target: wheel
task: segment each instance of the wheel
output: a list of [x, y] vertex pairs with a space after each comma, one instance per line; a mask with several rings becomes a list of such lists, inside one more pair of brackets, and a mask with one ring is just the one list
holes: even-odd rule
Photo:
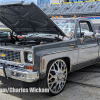
[[43, 88], [44, 85], [45, 88], [49, 88], [49, 94], [54, 95], [56, 95], [60, 93], [60, 91], [61, 93], [64, 88], [66, 83], [67, 77], [67, 66], [64, 60], [63, 59], [60, 59], [50, 62], [48, 66], [46, 75], [45, 79], [40, 82], [40, 86], [41, 84]]
[[48, 72], [47, 81], [48, 86], [50, 93], [55, 95], [60, 93], [64, 88], [66, 83], [67, 77], [67, 67], [65, 61], [61, 59], [57, 59], [59, 60], [54, 61], [50, 67]]

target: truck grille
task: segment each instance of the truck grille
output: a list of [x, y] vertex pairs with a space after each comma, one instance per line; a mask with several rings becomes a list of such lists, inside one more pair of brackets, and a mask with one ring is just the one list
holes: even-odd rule
[[[0, 50], [0, 59], [5, 60], [18, 62], [21, 62], [20, 53], [21, 52], [7, 50]], [[4, 57], [4, 55], [5, 55], [5, 56]]]

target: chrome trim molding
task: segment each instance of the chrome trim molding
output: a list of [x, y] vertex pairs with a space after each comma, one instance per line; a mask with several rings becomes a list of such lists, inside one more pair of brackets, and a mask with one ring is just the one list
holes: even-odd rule
[[24, 56], [24, 51], [21, 51], [20, 54], [21, 59], [21, 63], [25, 63]]
[[20, 63], [9, 61], [5, 60], [1, 60], [0, 58], [0, 63], [2, 63], [14, 65], [19, 66], [24, 64], [24, 65], [33, 67], [33, 64], [27, 63]]
[[34, 66], [34, 54], [32, 52], [32, 62]]
[[3, 49], [8, 50], [17, 51], [21, 51], [32, 52], [32, 49], [28, 48], [23, 48], [19, 49], [17, 48], [13, 48], [9, 46], [10, 47], [4, 46], [1, 47], [0, 45], [0, 49], [1, 49], [5, 50]]
[[20, 69], [9, 68], [5, 68], [5, 70], [7, 77], [9, 77], [13, 79], [20, 80], [26, 82], [34, 82], [38, 80], [39, 78], [39, 73], [37, 72], [35, 72], [27, 70], [20, 70], [22, 69], [18, 70]]

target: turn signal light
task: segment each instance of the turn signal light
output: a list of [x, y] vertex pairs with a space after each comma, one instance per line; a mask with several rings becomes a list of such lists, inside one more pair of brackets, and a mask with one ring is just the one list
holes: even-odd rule
[[52, 16], [52, 18], [63, 18], [63, 16], [59, 15], [61, 16], [54, 16], [56, 17]]
[[43, 70], [45, 65], [45, 60], [43, 58], [42, 65]]
[[27, 66], [26, 65], [26, 69], [33, 70], [33, 67]]
[[62, 16], [59, 16], [59, 18], [62, 18]]
[[51, 17], [54, 18], [54, 16]]
[[55, 18], [58, 18], [58, 16], [55, 16]]
[[7, 68], [7, 65], [5, 63], [5, 68]]
[[77, 17], [75, 14], [74, 17]]

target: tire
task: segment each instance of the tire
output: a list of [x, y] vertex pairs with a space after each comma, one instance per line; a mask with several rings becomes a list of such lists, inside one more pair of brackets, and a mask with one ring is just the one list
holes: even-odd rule
[[56, 59], [58, 60], [51, 61], [48, 65], [46, 75], [44, 79], [38, 81], [38, 87], [43, 88], [48, 88], [49, 90], [49, 94], [52, 95], [56, 95], [60, 93], [60, 91], [61, 93], [64, 88], [66, 84], [67, 76], [67, 66], [64, 60], [62, 59]]

